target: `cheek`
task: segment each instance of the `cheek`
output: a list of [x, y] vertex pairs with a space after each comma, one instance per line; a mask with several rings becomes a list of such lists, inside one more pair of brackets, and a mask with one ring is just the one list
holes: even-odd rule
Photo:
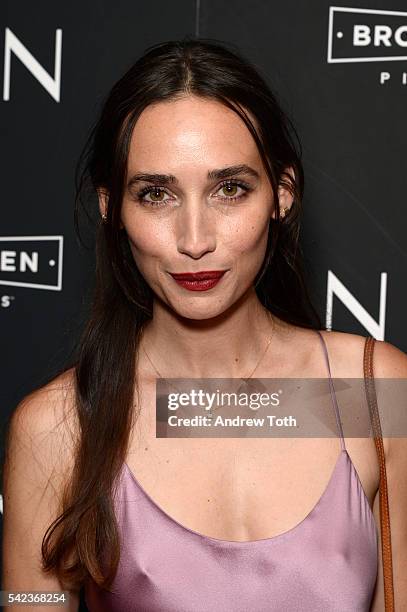
[[171, 245], [171, 237], [165, 229], [154, 224], [143, 223], [138, 225], [139, 231], [131, 228], [127, 228], [129, 246], [136, 264], [142, 274], [154, 268], [155, 261], [163, 261], [170, 251]]
[[239, 219], [228, 227], [228, 231], [224, 235], [224, 243], [229, 252], [242, 256], [263, 257], [266, 249], [270, 219], [263, 215], [255, 217], [252, 215], [245, 219]]
[[[243, 260], [248, 272], [256, 269], [261, 265], [266, 251], [270, 219], [266, 210], [259, 213], [244, 214], [218, 220], [216, 230], [216, 248], [220, 253], [221, 257], [229, 255], [232, 260]], [[129, 244], [134, 260], [139, 270], [144, 277], [150, 276], [156, 272], [157, 266], [168, 260], [169, 254], [176, 253], [174, 246], [175, 237], [173, 228], [165, 223], [149, 223], [149, 218], [132, 223], [126, 227]]]

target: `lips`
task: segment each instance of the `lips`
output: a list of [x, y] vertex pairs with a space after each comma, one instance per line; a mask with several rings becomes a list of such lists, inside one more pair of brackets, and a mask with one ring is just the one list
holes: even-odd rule
[[212, 280], [218, 279], [223, 276], [226, 270], [221, 270], [219, 271], [205, 271], [194, 273], [171, 273], [171, 274], [175, 280], [193, 281]]

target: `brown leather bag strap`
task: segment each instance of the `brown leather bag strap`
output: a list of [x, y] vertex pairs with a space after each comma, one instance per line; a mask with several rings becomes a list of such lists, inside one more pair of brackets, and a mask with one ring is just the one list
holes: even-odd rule
[[377, 404], [373, 370], [373, 351], [375, 343], [375, 339], [370, 336], [366, 338], [364, 350], [364, 376], [366, 393], [370, 416], [373, 428], [374, 438], [378, 456], [380, 469], [379, 496], [381, 536], [384, 588], [385, 612], [394, 612], [394, 595], [390, 520], [388, 499], [387, 480], [385, 462], [385, 458], [380, 421]]

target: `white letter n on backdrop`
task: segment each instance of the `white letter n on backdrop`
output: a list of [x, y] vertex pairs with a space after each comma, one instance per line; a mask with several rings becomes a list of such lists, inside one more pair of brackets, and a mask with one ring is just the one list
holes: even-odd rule
[[9, 101], [10, 97], [11, 52], [13, 52], [31, 73], [41, 84], [52, 97], [58, 102], [60, 101], [61, 67], [62, 43], [62, 29], [56, 29], [55, 36], [54, 78], [45, 70], [37, 60], [8, 27], [5, 32], [4, 70], [3, 91], [3, 101]]
[[336, 295], [361, 324], [365, 327], [369, 334], [378, 340], [384, 340], [385, 328], [386, 300], [387, 273], [381, 272], [380, 290], [379, 324], [360, 303], [341, 282], [331, 270], [328, 270], [327, 291], [326, 326], [328, 330], [332, 330], [333, 295]]

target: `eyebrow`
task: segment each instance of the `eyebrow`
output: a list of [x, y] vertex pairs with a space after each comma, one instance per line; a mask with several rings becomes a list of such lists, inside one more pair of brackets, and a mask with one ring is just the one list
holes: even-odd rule
[[[208, 171], [207, 178], [211, 180], [218, 179], [222, 179], [238, 175], [247, 175], [256, 178], [260, 178], [260, 174], [253, 168], [245, 164], [241, 164]], [[174, 175], [143, 173], [135, 173], [129, 180], [126, 187], [129, 189], [138, 182], [157, 182], [164, 185], [169, 184], [178, 184], [178, 180]]]

